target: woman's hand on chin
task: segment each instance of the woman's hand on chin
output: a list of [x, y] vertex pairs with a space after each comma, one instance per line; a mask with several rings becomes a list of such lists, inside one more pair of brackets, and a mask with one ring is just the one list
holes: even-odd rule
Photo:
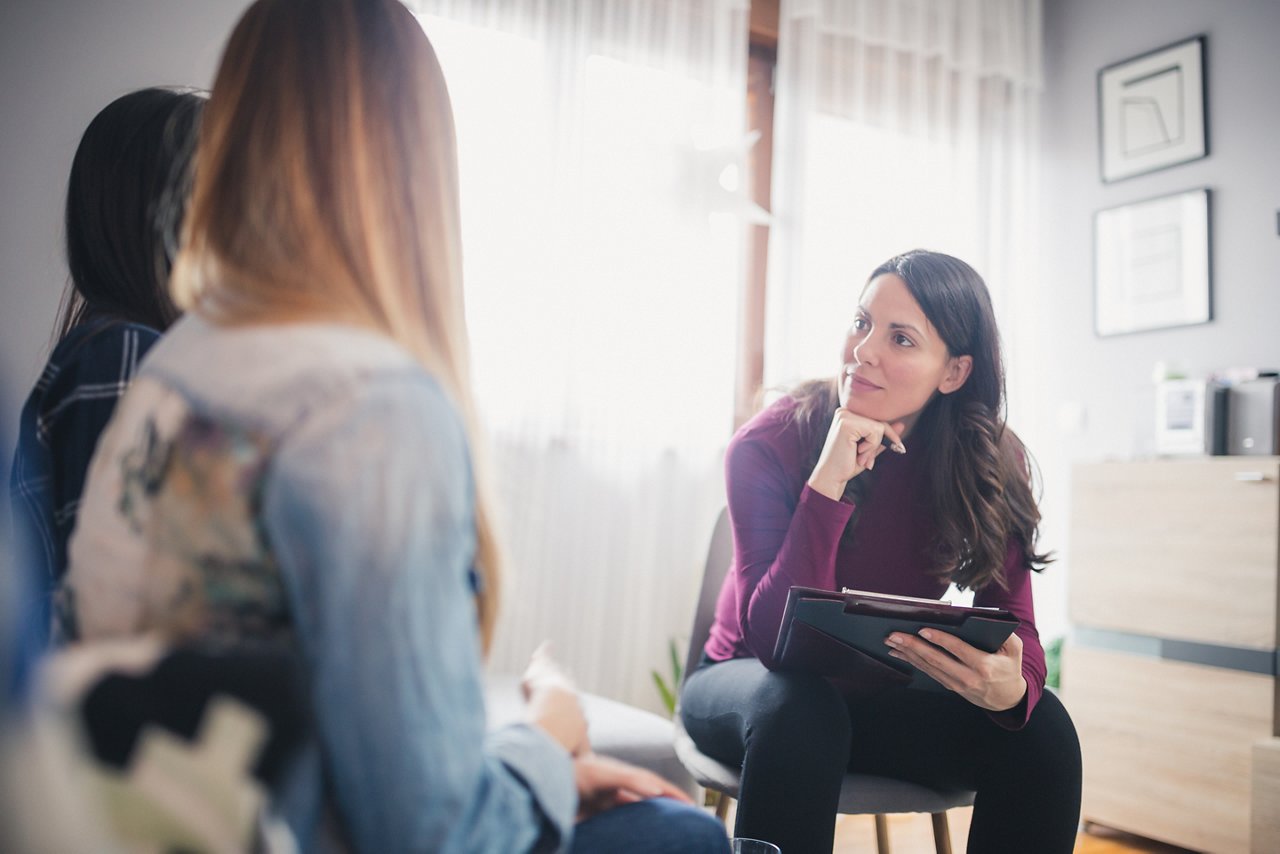
[[874, 467], [875, 459], [887, 449], [883, 440], [887, 439], [895, 452], [906, 453], [900, 432], [906, 427], [902, 422], [887, 423], [860, 416], [842, 407], [835, 411], [830, 428], [818, 461], [808, 481], [810, 487], [833, 500], [840, 500], [849, 481], [863, 472]]

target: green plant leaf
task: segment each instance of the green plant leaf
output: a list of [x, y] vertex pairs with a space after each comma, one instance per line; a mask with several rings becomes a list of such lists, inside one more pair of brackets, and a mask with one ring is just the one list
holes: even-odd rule
[[651, 675], [660, 695], [665, 708], [670, 716], [674, 716], [676, 701], [675, 695], [662, 676], [655, 670], [651, 670]]
[[1064, 638], [1058, 637], [1047, 644], [1044, 650], [1046, 662], [1046, 685], [1055, 689], [1061, 689], [1061, 655]]

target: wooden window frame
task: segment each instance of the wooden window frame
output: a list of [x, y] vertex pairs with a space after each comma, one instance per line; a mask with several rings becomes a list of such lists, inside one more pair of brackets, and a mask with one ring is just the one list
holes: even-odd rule
[[[760, 131], [760, 138], [747, 154], [748, 199], [767, 211], [771, 210], [771, 186], [774, 104], [774, 77], [776, 69], [779, 21], [779, 0], [751, 0], [747, 90], [746, 94], [748, 131]], [[747, 224], [745, 277], [743, 282], [741, 322], [737, 360], [734, 427], [739, 427], [760, 409], [763, 385], [766, 287], [768, 259], [769, 226], [764, 224]]]

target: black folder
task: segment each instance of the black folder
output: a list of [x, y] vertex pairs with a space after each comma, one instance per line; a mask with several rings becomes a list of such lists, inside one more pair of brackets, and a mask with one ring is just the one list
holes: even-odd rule
[[1014, 615], [1004, 609], [960, 606], [938, 601], [852, 590], [838, 592], [793, 585], [790, 591], [773, 657], [780, 669], [810, 672], [831, 678], [849, 693], [871, 693], [894, 685], [927, 690], [944, 690], [940, 684], [905, 661], [891, 657], [884, 641], [894, 631], [915, 635], [926, 627], [950, 633], [987, 652], [996, 652], [1020, 622]]

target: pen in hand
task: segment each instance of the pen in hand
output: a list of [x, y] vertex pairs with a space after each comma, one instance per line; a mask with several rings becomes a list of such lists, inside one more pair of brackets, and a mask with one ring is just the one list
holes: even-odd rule
[[886, 434], [882, 436], [880, 444], [884, 447], [898, 454], [905, 454], [906, 450], [904, 446], [896, 442]]

